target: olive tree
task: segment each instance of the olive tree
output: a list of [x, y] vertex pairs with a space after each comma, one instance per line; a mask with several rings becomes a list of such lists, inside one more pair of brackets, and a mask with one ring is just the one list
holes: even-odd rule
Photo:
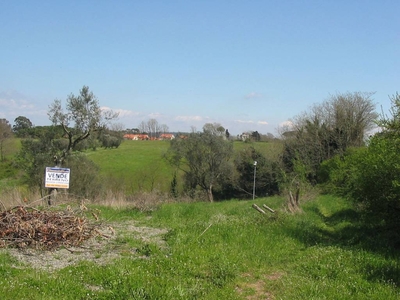
[[180, 138], [172, 140], [166, 157], [170, 163], [179, 169], [184, 172], [186, 187], [189, 190], [193, 190], [199, 187], [206, 193], [208, 201], [214, 202], [213, 188], [228, 170], [227, 164], [233, 153], [233, 146], [231, 142], [225, 140], [220, 136], [215, 135], [207, 131], [204, 132], [193, 132], [185, 139]]
[[55, 158], [57, 164], [62, 164], [65, 159], [70, 153], [79, 143], [88, 138], [91, 134], [104, 128], [108, 122], [118, 117], [118, 114], [110, 110], [102, 110], [96, 97], [93, 92], [89, 91], [89, 87], [83, 86], [78, 96], [72, 94], [68, 96], [66, 103], [66, 110], [63, 109], [61, 101], [56, 99], [49, 107], [48, 115], [54, 126], [55, 125], [61, 125], [68, 139], [68, 143], [65, 149], [63, 149], [62, 153]]

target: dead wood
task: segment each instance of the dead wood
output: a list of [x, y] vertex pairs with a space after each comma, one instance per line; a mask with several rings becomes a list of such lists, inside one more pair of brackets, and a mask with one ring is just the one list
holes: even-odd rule
[[71, 211], [43, 211], [25, 206], [17, 206], [5, 211], [0, 214], [0, 247], [11, 247], [22, 248], [29, 247], [37, 249], [52, 250], [62, 247], [80, 246], [86, 240], [94, 236], [102, 236], [96, 228], [95, 224], [90, 222], [84, 215], [78, 215]]

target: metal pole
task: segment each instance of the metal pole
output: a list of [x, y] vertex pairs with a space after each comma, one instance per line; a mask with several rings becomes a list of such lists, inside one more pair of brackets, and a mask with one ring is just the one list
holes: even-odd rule
[[256, 171], [257, 161], [255, 161], [254, 164], [254, 174], [253, 189], [253, 201], [255, 198], [255, 191], [256, 175]]

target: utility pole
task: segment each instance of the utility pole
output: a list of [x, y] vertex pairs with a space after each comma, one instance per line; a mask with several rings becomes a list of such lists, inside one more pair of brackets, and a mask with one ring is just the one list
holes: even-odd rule
[[255, 191], [256, 175], [256, 171], [257, 161], [254, 161], [254, 175], [253, 190], [253, 201], [255, 198]]

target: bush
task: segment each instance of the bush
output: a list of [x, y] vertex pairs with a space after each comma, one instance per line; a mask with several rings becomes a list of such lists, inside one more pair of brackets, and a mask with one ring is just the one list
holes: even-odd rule
[[80, 197], [92, 199], [96, 198], [102, 191], [103, 184], [101, 182], [99, 174], [99, 168], [94, 162], [90, 160], [84, 155], [79, 154], [75, 154], [68, 157], [65, 166], [71, 169], [70, 180], [70, 187], [68, 191], [70, 193]]
[[369, 222], [382, 225], [392, 228], [399, 228], [400, 199], [398, 196], [400, 193], [400, 165], [397, 160], [400, 154], [400, 141], [396, 139], [389, 139], [382, 136], [376, 136], [371, 140], [368, 148], [361, 148], [356, 150], [348, 151], [342, 158], [336, 157], [322, 166], [326, 176], [329, 172], [329, 178], [324, 187], [330, 186], [330, 191], [334, 191], [339, 194], [350, 198], [359, 203], [365, 213], [367, 214]]

